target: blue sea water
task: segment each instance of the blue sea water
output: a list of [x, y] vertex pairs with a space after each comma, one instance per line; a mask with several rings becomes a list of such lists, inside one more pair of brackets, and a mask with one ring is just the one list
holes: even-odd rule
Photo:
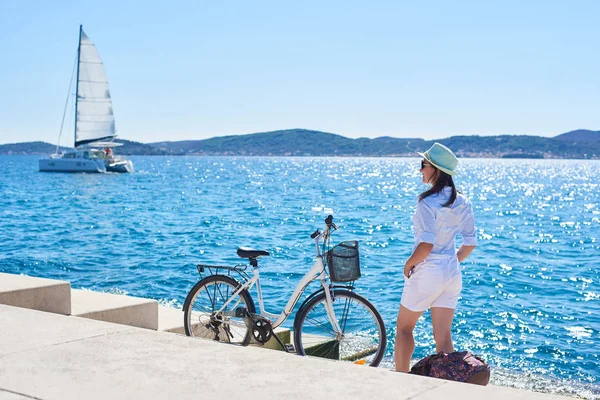
[[[241, 245], [269, 250], [271, 256], [260, 260], [267, 310], [279, 313], [297, 282], [312, 263], [315, 249], [309, 234], [323, 226], [323, 219], [332, 211], [339, 227], [332, 241], [360, 240], [362, 277], [357, 283], [358, 291], [373, 302], [385, 318], [389, 344], [383, 366], [392, 368], [396, 316], [403, 287], [402, 266], [412, 247], [411, 218], [418, 194], [423, 190], [416, 158], [254, 158], [232, 157], [133, 157], [136, 173], [107, 175], [39, 173], [36, 156], [0, 156], [0, 271], [69, 280], [73, 287], [158, 299], [162, 304], [180, 307], [189, 289], [197, 280], [196, 263], [235, 264], [241, 261], [234, 252]], [[462, 159], [456, 185], [473, 201], [480, 245], [463, 265], [463, 292], [452, 328], [456, 349], [469, 349], [485, 358], [493, 366], [492, 383], [577, 397], [600, 398], [600, 162], [577, 160], [534, 160]], [[415, 328], [415, 360], [435, 351], [428, 312]], [[293, 316], [285, 323], [291, 327]]]

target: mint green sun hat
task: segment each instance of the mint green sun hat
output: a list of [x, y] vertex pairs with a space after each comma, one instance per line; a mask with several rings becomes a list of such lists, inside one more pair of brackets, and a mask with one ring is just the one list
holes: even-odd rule
[[432, 145], [430, 149], [423, 153], [418, 152], [418, 154], [424, 158], [434, 166], [440, 170], [450, 175], [455, 175], [458, 162], [458, 160], [454, 153], [447, 147], [437, 142]]

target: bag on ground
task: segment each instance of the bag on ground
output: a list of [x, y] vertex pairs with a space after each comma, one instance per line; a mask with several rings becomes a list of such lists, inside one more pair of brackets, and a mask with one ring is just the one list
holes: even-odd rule
[[490, 375], [490, 367], [484, 360], [468, 351], [461, 352], [445, 353], [441, 352], [424, 358], [418, 362], [411, 368], [410, 373], [420, 375], [461, 382], [476, 384], [485, 386], [489, 383]]

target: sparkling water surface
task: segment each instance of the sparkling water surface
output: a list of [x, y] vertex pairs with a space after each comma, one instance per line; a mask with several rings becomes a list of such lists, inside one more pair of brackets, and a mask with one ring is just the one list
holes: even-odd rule
[[[232, 157], [134, 157], [135, 174], [78, 174], [40, 173], [36, 156], [0, 156], [0, 271], [71, 281], [72, 287], [158, 299], [162, 304], [180, 308], [189, 289], [197, 280], [196, 263], [233, 265], [240, 262], [235, 250], [241, 245], [268, 250], [272, 256], [260, 259], [267, 311], [280, 312], [296, 284], [313, 262], [314, 246], [309, 234], [323, 227], [323, 219], [332, 212], [340, 229], [333, 235], [333, 241], [360, 240], [362, 277], [357, 283], [357, 291], [373, 302], [385, 319], [389, 343], [383, 367], [392, 368], [396, 316], [403, 286], [402, 265], [410, 253], [413, 238], [411, 220], [418, 194], [426, 188], [421, 182], [417, 158], [254, 158]], [[452, 327], [456, 350], [469, 349], [485, 358], [492, 366], [492, 383], [577, 397], [600, 398], [600, 162], [579, 160], [500, 160], [462, 159], [456, 186], [473, 200], [480, 245], [463, 264], [463, 291]], [[435, 351], [429, 314], [425, 313], [415, 329], [415, 361]], [[284, 324], [291, 327], [294, 315]]]

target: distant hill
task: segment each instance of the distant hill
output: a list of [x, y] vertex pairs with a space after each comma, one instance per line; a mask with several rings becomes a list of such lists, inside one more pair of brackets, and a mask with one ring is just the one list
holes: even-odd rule
[[[44, 142], [38, 141], [36, 142], [29, 142], [9, 144], [0, 145], [0, 155], [22, 155], [35, 154], [44, 155], [56, 153], [56, 145], [51, 144]], [[128, 155], [166, 155], [171, 153], [150, 145], [132, 141], [118, 139], [117, 142], [124, 144], [116, 149], [117, 154]], [[72, 148], [60, 146], [59, 153], [69, 150], [72, 150]]]
[[166, 150], [161, 150], [161, 149], [151, 145], [138, 142], [121, 139], [116, 139], [115, 141], [123, 144], [124, 145], [116, 148], [116, 153], [123, 155], [168, 155], [173, 153]]
[[[0, 154], [7, 155], [13, 155], [42, 154], [50, 154], [56, 152], [56, 146], [45, 142], [37, 141], [35, 142], [26, 142], [0, 145]], [[63, 151], [68, 149], [64, 147], [60, 147], [58, 151]]]
[[217, 137], [201, 140], [149, 143], [163, 151], [191, 155], [239, 155], [262, 156], [415, 156], [417, 151], [425, 151], [436, 141], [456, 150], [457, 155], [464, 157], [520, 158], [600, 158], [600, 142], [594, 143], [575, 141], [566, 142], [555, 138], [519, 135], [485, 136], [454, 136], [446, 139], [432, 140], [385, 137], [352, 139], [330, 133], [300, 129], [292, 129], [278, 131], [232, 136]]
[[571, 131], [557, 136], [554, 138], [563, 141], [578, 142], [600, 142], [600, 131], [596, 131], [586, 130], [581, 129], [579, 130]]
[[411, 150], [411, 143], [416, 142], [423, 143], [423, 139], [401, 139], [384, 137], [375, 139], [351, 139], [336, 134], [302, 129], [284, 130], [243, 135], [218, 137], [202, 140], [151, 143], [151, 145], [166, 151], [179, 152], [190, 155], [240, 155], [263, 156], [386, 156], [408, 154]]
[[583, 142], [567, 142], [553, 138], [519, 135], [503, 135], [501, 136], [459, 136], [438, 140], [449, 147], [456, 150], [457, 154], [464, 157], [532, 158], [543, 158], [596, 159], [600, 158], [600, 142], [592, 144]]
[[[372, 156], [376, 157], [415, 156], [418, 151], [426, 151], [436, 140], [455, 150], [459, 157], [502, 158], [559, 158], [582, 159], [600, 159], [600, 131], [578, 130], [559, 135], [553, 138], [521, 135], [479, 136], [456, 136], [435, 140], [427, 140], [416, 138], [398, 138], [388, 137], [351, 139], [337, 134], [303, 129], [290, 129], [233, 136], [215, 137], [209, 139], [180, 141], [171, 142], [167, 141], [146, 144], [120, 139], [116, 141], [123, 143], [122, 147], [117, 148], [117, 154], [130, 155], [200, 155], [223, 156], [231, 155], [248, 156]], [[0, 154], [48, 154], [55, 152], [55, 146], [42, 142], [0, 145]]]

